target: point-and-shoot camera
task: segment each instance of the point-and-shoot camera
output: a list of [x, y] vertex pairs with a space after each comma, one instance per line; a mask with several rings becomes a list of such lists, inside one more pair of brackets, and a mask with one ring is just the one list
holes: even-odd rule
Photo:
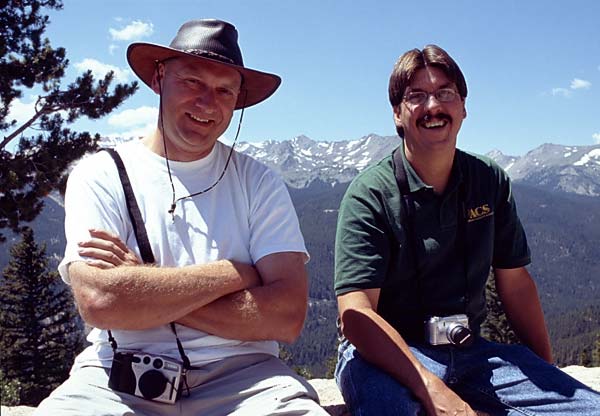
[[425, 323], [426, 340], [432, 345], [437, 345], [452, 344], [461, 347], [471, 345], [474, 339], [472, 332], [469, 327], [468, 317], [464, 314], [459, 314], [443, 317], [434, 316], [428, 319]]
[[140, 351], [134, 352], [115, 352], [109, 378], [109, 387], [114, 390], [130, 394], [150, 400], [172, 404], [177, 400], [182, 376], [182, 365], [175, 361], [158, 356], [148, 354]]

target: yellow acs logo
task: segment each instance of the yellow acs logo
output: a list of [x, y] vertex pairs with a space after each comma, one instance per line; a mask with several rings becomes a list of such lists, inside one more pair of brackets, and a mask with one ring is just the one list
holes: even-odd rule
[[494, 214], [492, 210], [489, 206], [489, 204], [483, 204], [483, 205], [473, 208], [469, 208], [467, 214], [468, 218], [468, 222], [471, 222], [485, 218]]

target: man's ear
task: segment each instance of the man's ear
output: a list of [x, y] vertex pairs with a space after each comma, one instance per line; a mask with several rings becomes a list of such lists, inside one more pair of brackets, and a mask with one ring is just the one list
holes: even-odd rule
[[397, 127], [402, 127], [401, 124], [401, 112], [400, 105], [393, 107], [393, 116], [394, 122]]
[[[156, 65], [156, 68], [153, 74], [151, 85], [152, 90], [157, 94], [160, 95], [161, 90], [161, 86], [159, 84], [164, 78], [164, 63], [161, 62]], [[160, 75], [160, 80], [159, 77], [159, 73]]]

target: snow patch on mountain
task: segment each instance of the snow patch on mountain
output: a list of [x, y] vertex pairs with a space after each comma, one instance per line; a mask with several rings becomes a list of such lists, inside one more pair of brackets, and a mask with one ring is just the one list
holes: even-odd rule
[[486, 155], [495, 160], [509, 174], [513, 181], [525, 183], [558, 191], [590, 196], [600, 196], [600, 145], [580, 146], [565, 146], [553, 144], [544, 144], [532, 150], [522, 157], [505, 156], [499, 151], [490, 152]]
[[[236, 145], [236, 150], [258, 160], [279, 173], [290, 187], [305, 188], [316, 180], [332, 185], [351, 181], [356, 175], [370, 165], [389, 155], [400, 143], [398, 136], [380, 136], [373, 133], [358, 139], [337, 141], [315, 141], [303, 134], [286, 141], [266, 140], [259, 142], [242, 142]], [[514, 182], [521, 182], [554, 190], [590, 196], [600, 196], [600, 145], [578, 146], [567, 146], [552, 144], [544, 144], [521, 156], [504, 155], [500, 150], [493, 150], [486, 155], [496, 161], [510, 176]], [[113, 137], [102, 139], [101, 147], [112, 147], [117, 144], [131, 139], [119, 139]]]

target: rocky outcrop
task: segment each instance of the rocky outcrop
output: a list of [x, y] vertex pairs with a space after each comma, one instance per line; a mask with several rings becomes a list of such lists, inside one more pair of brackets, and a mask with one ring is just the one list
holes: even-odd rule
[[[336, 385], [334, 380], [326, 379], [314, 379], [309, 381], [318, 392], [322, 406], [332, 415], [338, 416], [342, 416], [348, 415], [347, 410], [344, 404], [343, 399]], [[594, 368], [590, 368], [579, 366], [569, 366], [561, 369], [565, 372], [593, 389], [600, 392], [600, 367]]]
[[562, 370], [584, 384], [597, 391], [600, 392], [600, 367], [591, 368], [580, 366], [574, 366], [563, 367]]
[[[308, 382], [317, 390], [322, 406], [327, 410], [330, 415], [339, 416], [344, 416], [348, 415], [347, 410], [342, 397], [333, 379], [313, 379]], [[569, 366], [561, 369], [573, 377], [595, 390], [600, 392], [600, 367], [594, 368], [590, 368], [579, 366]], [[9, 407], [1, 406], [1, 416], [30, 416], [35, 408], [25, 406]]]

